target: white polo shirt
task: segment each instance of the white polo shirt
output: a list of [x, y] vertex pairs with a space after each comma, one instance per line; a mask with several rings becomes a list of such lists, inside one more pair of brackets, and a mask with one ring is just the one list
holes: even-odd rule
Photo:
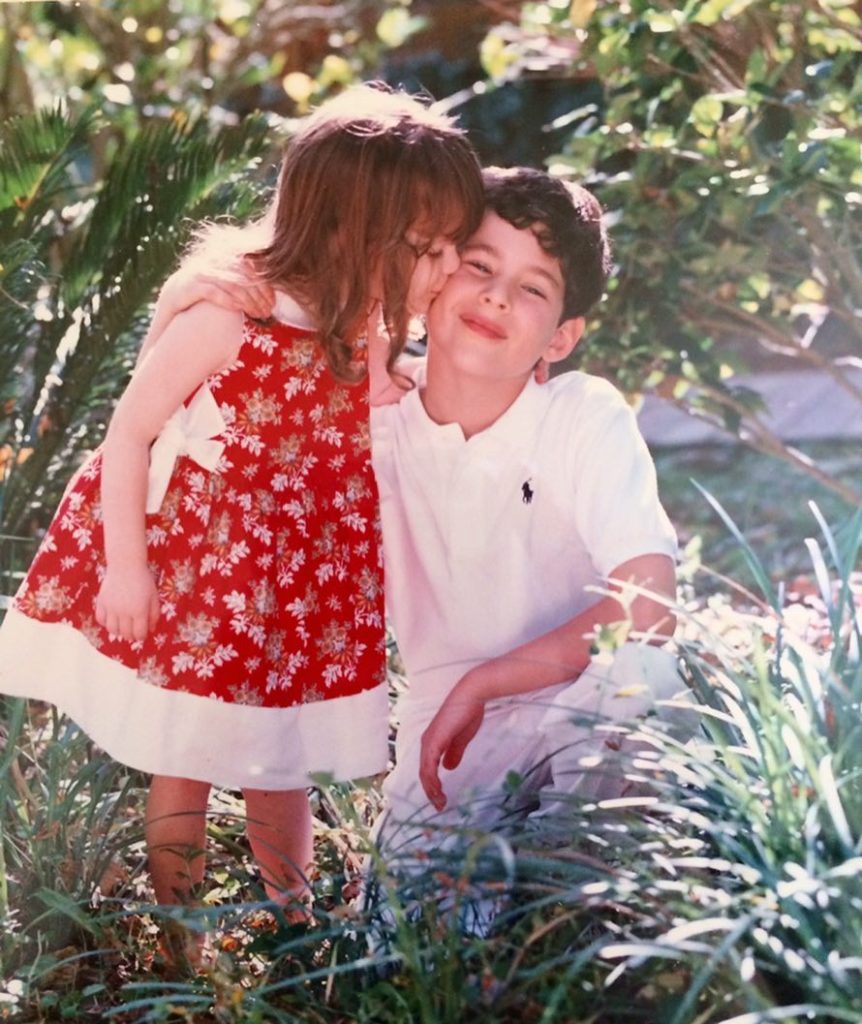
[[578, 372], [567, 373], [542, 386], [531, 379], [513, 405], [490, 427], [466, 441], [459, 425], [436, 425], [425, 412], [420, 396], [425, 369], [416, 373], [417, 387], [398, 403], [372, 409], [373, 461], [379, 487], [383, 529], [387, 607], [411, 686], [405, 703], [419, 714], [438, 704], [469, 668], [551, 630], [602, 598], [587, 587], [604, 586], [607, 573], [635, 556], [658, 553], [676, 557], [676, 534], [658, 500], [654, 466], [631, 409], [617, 390], [602, 379]]

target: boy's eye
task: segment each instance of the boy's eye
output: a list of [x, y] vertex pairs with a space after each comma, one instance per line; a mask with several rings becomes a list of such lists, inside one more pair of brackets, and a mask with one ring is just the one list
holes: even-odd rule
[[530, 294], [544, 299], [546, 296], [543, 290], [533, 285], [524, 285], [524, 290]]
[[476, 258], [465, 258], [462, 262], [478, 271], [478, 272], [487, 274], [491, 272], [489, 265]]

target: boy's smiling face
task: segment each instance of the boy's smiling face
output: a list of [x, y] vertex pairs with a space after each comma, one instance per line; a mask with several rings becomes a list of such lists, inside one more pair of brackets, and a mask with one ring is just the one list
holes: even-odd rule
[[558, 260], [544, 251], [531, 230], [517, 228], [490, 210], [461, 252], [460, 265], [429, 309], [428, 324], [432, 357], [438, 361], [444, 360], [460, 373], [488, 379], [527, 381], [540, 357], [552, 362], [564, 358], [576, 344], [584, 325], [582, 317], [559, 323], [564, 301], [564, 284]]

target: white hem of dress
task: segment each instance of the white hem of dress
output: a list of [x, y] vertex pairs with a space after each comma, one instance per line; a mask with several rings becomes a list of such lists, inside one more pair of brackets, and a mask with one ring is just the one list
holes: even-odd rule
[[64, 623], [42, 623], [10, 607], [0, 628], [0, 693], [54, 703], [115, 760], [144, 772], [207, 781], [223, 787], [282, 790], [304, 788], [313, 783], [311, 774], [326, 774], [338, 781], [375, 774], [386, 769], [388, 746], [388, 694], [384, 683], [358, 694], [282, 708], [258, 707], [164, 689], [141, 680], [135, 671], [98, 652], [74, 627]]

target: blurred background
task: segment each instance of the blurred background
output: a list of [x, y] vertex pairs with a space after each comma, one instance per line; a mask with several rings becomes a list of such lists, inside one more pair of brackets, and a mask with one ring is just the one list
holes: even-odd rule
[[712, 520], [688, 482], [691, 475], [720, 490], [746, 525], [774, 539], [776, 569], [789, 566], [796, 543], [777, 521], [808, 517], [805, 500], [814, 497], [837, 515], [862, 503], [858, 442], [862, 428], [862, 270], [860, 266], [862, 175], [859, 146], [860, 4], [846, 0], [703, 0], [679, 6], [644, 0], [481, 0], [356, 0], [282, 3], [271, 0], [106, 0], [92, 2], [0, 3], [0, 115], [4, 120], [0, 173], [0, 531], [11, 536], [38, 534], [71, 469], [98, 440], [137, 350], [154, 292], [176, 263], [191, 224], [202, 217], [249, 216], [258, 206], [295, 119], [349, 82], [373, 77], [432, 95], [461, 120], [485, 162], [539, 166], [586, 182], [607, 207], [618, 270], [573, 365], [608, 376], [642, 408], [641, 425], [659, 460], [665, 495], [687, 540]]

